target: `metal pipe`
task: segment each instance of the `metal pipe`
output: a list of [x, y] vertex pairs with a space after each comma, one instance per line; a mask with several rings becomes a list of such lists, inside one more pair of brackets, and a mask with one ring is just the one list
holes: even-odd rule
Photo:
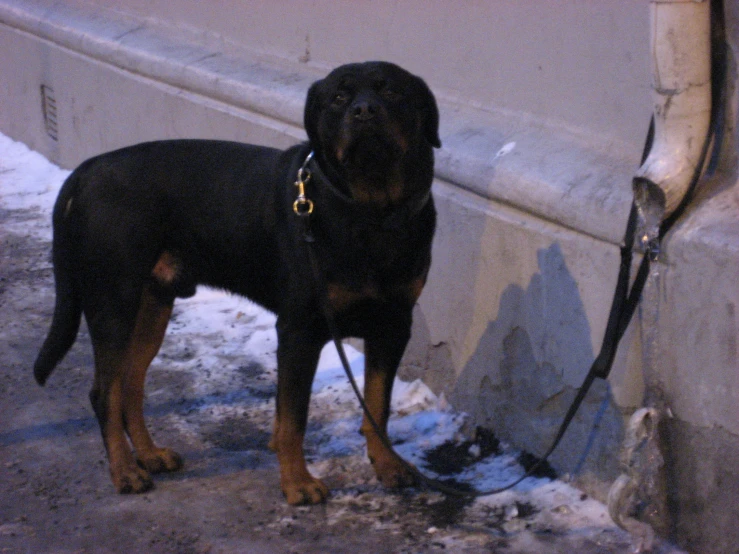
[[[650, 0], [650, 11], [654, 136], [649, 154], [633, 179], [634, 199], [638, 218], [636, 228], [640, 243], [652, 260], [656, 261], [659, 251], [661, 224], [675, 212], [702, 172], [711, 120], [711, 6], [709, 0]], [[635, 534], [639, 538], [638, 552], [651, 551], [655, 533], [666, 535], [670, 529], [664, 463], [659, 432], [660, 420], [670, 412], [665, 402], [664, 384], [656, 367], [659, 302], [659, 271], [654, 263], [654, 269], [644, 290], [642, 301], [642, 344], [644, 363], [645, 408], [636, 411], [629, 422], [622, 453], [624, 473], [613, 483], [608, 498], [609, 512], [616, 523]]]
[[649, 156], [637, 172], [634, 184], [637, 203], [657, 203], [661, 220], [670, 216], [680, 204], [701, 161], [701, 154], [708, 131], [711, 111], [711, 73], [710, 2], [706, 0], [651, 0], [650, 5], [651, 39], [650, 49], [652, 64], [655, 137]]

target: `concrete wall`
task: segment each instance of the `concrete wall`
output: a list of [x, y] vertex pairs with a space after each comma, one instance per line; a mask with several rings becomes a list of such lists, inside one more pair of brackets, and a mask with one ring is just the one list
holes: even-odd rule
[[[650, 112], [647, 4], [640, 0], [613, 2], [489, 2], [441, 0], [434, 2], [224, 1], [215, 5], [191, 0], [62, 1], [0, 0], [0, 129], [69, 168], [96, 153], [142, 140], [170, 137], [215, 137], [284, 146], [305, 138], [301, 126], [304, 95], [310, 83], [340, 62], [387, 58], [424, 77], [440, 99], [442, 149], [437, 152], [437, 179], [433, 188], [440, 217], [432, 273], [416, 312], [414, 338], [405, 359], [404, 375], [420, 377], [498, 435], [533, 453], [542, 453], [601, 343], [617, 271], [618, 249], [631, 199], [630, 182], [638, 163]], [[609, 383], [598, 383], [552, 461], [561, 472], [575, 472], [599, 491], [618, 473], [617, 455], [625, 417], [642, 402], [642, 338], [654, 333], [673, 418], [668, 425], [670, 486], [676, 538], [695, 552], [729, 552], [739, 539], [735, 525], [739, 467], [724, 461], [739, 453], [739, 396], [736, 309], [739, 293], [734, 281], [739, 265], [736, 74], [732, 59], [726, 144], [720, 172], [703, 188], [702, 199], [667, 239], [660, 269], [658, 325], [642, 329], [637, 320], [626, 334]], [[739, 7], [726, 2], [733, 55], [739, 46]], [[42, 85], [47, 96], [46, 119], [42, 107]]]

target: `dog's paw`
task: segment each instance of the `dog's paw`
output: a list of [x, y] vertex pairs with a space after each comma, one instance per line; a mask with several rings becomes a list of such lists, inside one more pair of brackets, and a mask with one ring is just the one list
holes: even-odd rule
[[136, 457], [139, 465], [152, 474], [177, 471], [183, 467], [183, 459], [178, 453], [171, 449], [167, 448], [157, 448], [146, 452], [137, 452]]
[[414, 474], [409, 467], [408, 467], [395, 457], [386, 456], [381, 458], [371, 459], [374, 468], [378, 479], [385, 488], [403, 488], [415, 485], [416, 479]]
[[133, 494], [142, 493], [152, 489], [154, 485], [149, 472], [135, 464], [130, 464], [115, 470], [111, 469], [112, 480], [117, 491], [121, 494]]
[[300, 505], [317, 504], [325, 502], [329, 494], [329, 488], [320, 480], [309, 475], [301, 479], [290, 480], [289, 482], [283, 482], [281, 488], [288, 504], [293, 505]]

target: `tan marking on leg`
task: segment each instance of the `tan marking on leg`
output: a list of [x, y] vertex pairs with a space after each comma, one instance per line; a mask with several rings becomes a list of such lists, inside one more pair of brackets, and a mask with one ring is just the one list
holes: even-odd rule
[[123, 393], [123, 408], [125, 427], [135, 449], [138, 461], [151, 473], [157, 473], [165, 471], [174, 471], [182, 467], [182, 459], [178, 454], [170, 449], [157, 447], [152, 440], [145, 423], [143, 412], [145, 378], [148, 367], [161, 346], [172, 311], [173, 303], [163, 303], [158, 301], [146, 287], [142, 294], [141, 302], [134, 329], [127, 349]]
[[[415, 479], [408, 469], [400, 460], [397, 454], [386, 446], [385, 442], [375, 430], [365, 414], [361, 426], [361, 431], [367, 442], [368, 456], [381, 483], [388, 488], [395, 488], [413, 485]], [[378, 427], [383, 437], [387, 440], [387, 427], [391, 386], [387, 383], [388, 373], [379, 368], [368, 366], [365, 370], [365, 401], [371, 415]], [[366, 343], [368, 364], [372, 361], [370, 345]]]
[[152, 276], [161, 284], [165, 285], [173, 282], [177, 276], [180, 270], [180, 263], [178, 259], [169, 252], [165, 251], [160, 256], [151, 272]]
[[123, 409], [123, 377], [125, 370], [125, 353], [111, 351], [96, 344], [95, 353], [96, 372], [94, 389], [102, 397], [96, 409], [102, 404], [105, 408], [105, 414], [98, 414], [104, 442], [108, 456], [111, 478], [118, 492], [123, 493], [138, 493], [151, 489], [153, 484], [148, 473], [137, 465], [125, 435]]
[[[394, 465], [395, 457], [386, 447], [365, 414], [362, 421], [361, 430], [367, 442], [368, 456], [376, 471], [381, 482], [389, 487], [398, 486], [394, 483], [388, 482], [389, 476], [386, 468]], [[387, 422], [384, 406], [384, 399], [385, 381], [378, 372], [366, 372], [365, 379], [365, 399], [371, 415], [383, 435], [386, 436]]]
[[272, 436], [268, 444], [268, 448], [277, 453], [277, 438], [279, 431], [279, 418], [276, 413], [273, 423], [273, 431]]
[[281, 488], [288, 503], [292, 505], [315, 504], [324, 502], [328, 496], [329, 491], [325, 484], [311, 475], [306, 466], [303, 448], [304, 434], [298, 431], [296, 424], [283, 416], [275, 426], [277, 432], [272, 442], [276, 450], [280, 467]]

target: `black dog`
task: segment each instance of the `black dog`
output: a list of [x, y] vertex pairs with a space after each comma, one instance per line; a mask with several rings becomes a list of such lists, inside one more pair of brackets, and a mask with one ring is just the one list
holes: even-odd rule
[[[311, 387], [320, 351], [330, 337], [320, 306], [324, 299], [334, 312], [341, 334], [365, 339], [367, 404], [382, 430], [386, 429], [393, 378], [410, 335], [412, 309], [426, 281], [436, 214], [430, 192], [433, 173], [433, 147], [439, 147], [437, 102], [424, 82], [397, 66], [383, 61], [341, 66], [309, 88], [304, 120], [310, 142], [284, 150], [221, 141], [175, 140], [140, 144], [98, 156], [81, 164], [64, 183], [53, 211], [56, 302], [52, 326], [33, 369], [41, 385], [74, 342], [84, 312], [94, 348], [95, 376], [90, 398], [100, 424], [114, 484], [120, 492], [142, 492], [152, 487], [151, 473], [180, 469], [183, 460], [173, 450], [154, 446], [143, 418], [144, 374], [161, 345], [175, 298], [192, 296], [198, 284], [221, 288], [247, 297], [277, 314], [278, 364], [277, 414], [271, 444], [280, 462], [282, 490], [290, 504], [324, 502], [329, 490], [307, 471], [302, 447]], [[409, 485], [413, 478], [384, 447], [366, 419], [361, 425], [379, 481], [390, 487]], [[318, 286], [309, 262], [301, 218], [294, 211], [296, 177], [311, 151], [305, 193], [314, 206], [309, 225], [324, 284]]]

